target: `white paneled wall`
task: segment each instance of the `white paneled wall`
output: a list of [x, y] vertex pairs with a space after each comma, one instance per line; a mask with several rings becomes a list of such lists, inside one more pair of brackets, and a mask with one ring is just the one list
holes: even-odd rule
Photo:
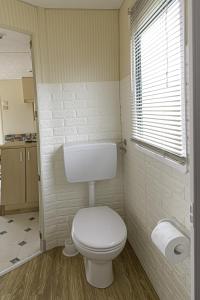
[[[65, 177], [64, 172], [62, 145], [71, 142], [101, 140], [112, 140], [118, 142], [121, 138], [120, 110], [119, 99], [119, 81], [111, 82], [74, 83], [54, 84], [41, 84], [38, 86], [39, 108], [39, 117], [41, 148], [41, 182], [44, 207], [44, 214], [45, 236], [48, 249], [59, 245], [63, 245], [66, 237], [67, 216], [71, 216], [75, 214], [77, 210], [88, 205], [88, 191], [87, 184], [83, 183], [79, 184], [72, 184], [68, 183]], [[98, 182], [96, 186], [97, 200], [97, 205], [109, 205], [123, 215], [123, 192], [121, 174], [121, 159], [119, 153], [118, 173], [116, 178], [104, 182]]]
[[189, 193], [189, 174], [184, 174], [171, 167], [167, 166], [164, 162], [159, 161], [145, 154], [136, 148], [135, 144], [129, 140], [131, 132], [130, 93], [130, 77], [128, 76], [121, 80], [120, 89], [120, 95], [122, 111], [122, 136], [128, 140], [127, 152], [124, 157], [124, 180], [125, 202], [125, 210], [129, 240], [141, 262], [161, 300], [190, 300], [190, 259], [185, 260], [182, 264], [171, 266], [155, 247], [152, 243], [150, 238], [152, 230], [159, 220], [163, 218], [172, 217], [176, 218], [184, 227], [186, 233], [190, 234], [189, 208], [190, 204]]
[[45, 68], [45, 82], [52, 83], [59, 82], [89, 82], [110, 81], [119, 80], [119, 33], [118, 10], [71, 10], [47, 9], [45, 11], [46, 33], [45, 40], [42, 41], [43, 50], [48, 47], [49, 64]]

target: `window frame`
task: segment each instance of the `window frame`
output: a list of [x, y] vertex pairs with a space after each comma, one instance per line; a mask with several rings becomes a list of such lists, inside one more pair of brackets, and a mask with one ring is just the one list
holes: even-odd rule
[[[186, 124], [187, 120], [186, 115], [187, 99], [186, 82], [186, 54], [185, 31], [185, 5], [184, 0], [170, 0], [159, 6], [156, 11], [149, 15], [149, 16], [142, 26], [139, 26], [135, 32], [134, 29], [131, 33], [131, 87], [132, 101], [131, 105], [132, 121], [132, 131], [130, 140], [141, 146], [162, 156], [172, 160], [180, 164], [185, 165], [187, 162], [187, 135]], [[181, 104], [180, 102], [182, 121], [181, 125], [182, 133], [182, 139], [183, 151], [184, 155], [180, 156], [164, 149], [161, 147], [154, 146], [147, 142], [141, 140], [134, 137], [133, 130], [134, 126], [133, 121], [137, 110], [136, 105], [136, 96], [138, 92], [136, 76], [138, 72], [141, 73], [141, 71], [136, 70], [136, 61], [135, 44], [137, 40], [136, 36], [140, 36], [145, 29], [155, 21], [162, 14], [165, 9], [177, 1], [180, 1], [181, 9], [181, 18], [182, 20], [181, 33], [183, 40], [181, 44], [182, 51], [183, 53], [181, 63], [181, 68], [182, 72], [181, 77]], [[133, 13], [130, 11], [130, 15]], [[140, 85], [142, 84], [142, 79]]]

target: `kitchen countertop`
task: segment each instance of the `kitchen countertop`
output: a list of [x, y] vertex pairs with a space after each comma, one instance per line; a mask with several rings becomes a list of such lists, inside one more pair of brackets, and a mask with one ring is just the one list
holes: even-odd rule
[[8, 142], [2, 145], [0, 145], [0, 149], [4, 149], [19, 148], [26, 148], [35, 147], [37, 146], [37, 142], [30, 142], [19, 141], [15, 142]]

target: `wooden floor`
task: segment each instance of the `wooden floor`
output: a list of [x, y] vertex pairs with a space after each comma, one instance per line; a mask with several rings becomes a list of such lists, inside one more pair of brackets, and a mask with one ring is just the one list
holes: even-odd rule
[[80, 255], [73, 258], [63, 257], [61, 248], [57, 248], [47, 252], [35, 258], [31, 261], [4, 276], [0, 278], [0, 300], [86, 300], [157, 300], [159, 299], [133, 251], [128, 243], [124, 250], [118, 258], [114, 262], [115, 281], [108, 289], [97, 289], [90, 286], [87, 282], [85, 278], [83, 260]]

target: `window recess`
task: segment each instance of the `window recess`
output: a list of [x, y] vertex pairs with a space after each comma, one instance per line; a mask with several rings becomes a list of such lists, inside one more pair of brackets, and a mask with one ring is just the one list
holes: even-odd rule
[[184, 68], [185, 62], [184, 55], [184, 25], [183, 0], [138, 0], [130, 13], [131, 25], [131, 46], [132, 88], [132, 139], [138, 143], [184, 164], [186, 159], [186, 143], [185, 120], [185, 81]]

